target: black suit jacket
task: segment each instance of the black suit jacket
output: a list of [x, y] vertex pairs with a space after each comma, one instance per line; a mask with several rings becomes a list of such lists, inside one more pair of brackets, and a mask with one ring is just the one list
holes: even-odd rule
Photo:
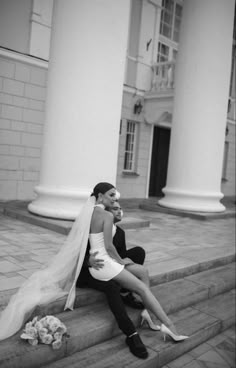
[[121, 258], [126, 258], [127, 256], [127, 251], [125, 235], [125, 231], [121, 228], [118, 225], [117, 227], [116, 232], [113, 238], [113, 243], [116, 248], [117, 251]]

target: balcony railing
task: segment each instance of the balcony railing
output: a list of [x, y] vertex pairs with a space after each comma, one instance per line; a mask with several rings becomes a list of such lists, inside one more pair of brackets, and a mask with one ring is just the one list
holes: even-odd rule
[[153, 64], [152, 69], [152, 76], [151, 91], [154, 92], [158, 92], [170, 90], [173, 90], [174, 86], [175, 63], [175, 62], [171, 61], [167, 62], [161, 62]]

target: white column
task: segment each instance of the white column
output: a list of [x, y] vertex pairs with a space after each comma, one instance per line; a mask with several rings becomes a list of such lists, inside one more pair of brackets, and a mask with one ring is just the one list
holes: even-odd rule
[[167, 185], [163, 190], [165, 197], [159, 201], [160, 205], [172, 208], [194, 211], [215, 212], [221, 212], [226, 208], [219, 202], [223, 195], [220, 190], [224, 145], [230, 77], [234, 8], [234, 0], [185, 0], [184, 5], [180, 36], [180, 44], [177, 61], [174, 107], [167, 180]]
[[124, 69], [129, 17], [129, 0], [56, 0], [53, 16], [51, 51], [49, 69], [48, 89], [40, 184], [35, 190], [38, 196], [29, 206], [30, 211], [40, 215], [58, 218], [72, 219], [77, 216], [83, 203], [90, 193], [95, 184], [101, 181], [108, 181], [115, 185], [117, 162], [119, 131], [123, 86]]

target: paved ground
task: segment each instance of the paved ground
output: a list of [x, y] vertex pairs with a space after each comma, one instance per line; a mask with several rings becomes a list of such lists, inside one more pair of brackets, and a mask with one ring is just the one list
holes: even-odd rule
[[[126, 216], [139, 218], [141, 217], [151, 220], [151, 224], [150, 228], [143, 228], [131, 230], [126, 230], [127, 241], [129, 246], [141, 245], [146, 249], [147, 253], [146, 261], [149, 265], [150, 273], [156, 272], [157, 268], [159, 273], [185, 266], [193, 266], [198, 262], [210, 260], [213, 258], [229, 255], [235, 252], [235, 218], [222, 219], [211, 221], [201, 221], [193, 219], [146, 211], [137, 210], [134, 212], [130, 211], [126, 213]], [[59, 250], [65, 236], [46, 229], [4, 216], [0, 212], [0, 293], [8, 290], [12, 290], [19, 287], [23, 281], [37, 269], [41, 268], [44, 263], [49, 261], [52, 256]]]
[[[150, 273], [158, 268], [158, 272], [194, 265], [199, 262], [210, 260], [214, 258], [230, 255], [235, 252], [235, 219], [231, 218], [203, 221], [160, 213], [138, 210], [125, 212], [128, 217], [148, 219], [152, 222], [150, 228], [143, 228], [132, 230], [126, 230], [128, 246], [143, 245], [147, 252], [146, 261], [149, 267]], [[26, 278], [48, 261], [60, 248], [65, 236], [46, 229], [4, 216], [0, 212], [0, 302], [14, 292]], [[229, 329], [195, 349], [167, 365], [166, 368], [224, 368], [229, 367], [234, 368], [235, 344], [235, 329]]]
[[186, 354], [171, 362], [162, 368], [235, 368], [236, 364], [235, 357], [235, 328], [231, 328], [209, 340]]

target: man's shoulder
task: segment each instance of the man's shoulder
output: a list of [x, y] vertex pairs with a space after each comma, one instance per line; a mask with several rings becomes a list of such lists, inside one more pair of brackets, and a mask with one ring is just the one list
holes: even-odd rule
[[115, 224], [117, 228], [118, 229], [122, 231], [124, 231], [120, 225], [119, 224]]
[[116, 229], [116, 233], [120, 233], [121, 234], [126, 232], [118, 225], [116, 225], [117, 231]]

